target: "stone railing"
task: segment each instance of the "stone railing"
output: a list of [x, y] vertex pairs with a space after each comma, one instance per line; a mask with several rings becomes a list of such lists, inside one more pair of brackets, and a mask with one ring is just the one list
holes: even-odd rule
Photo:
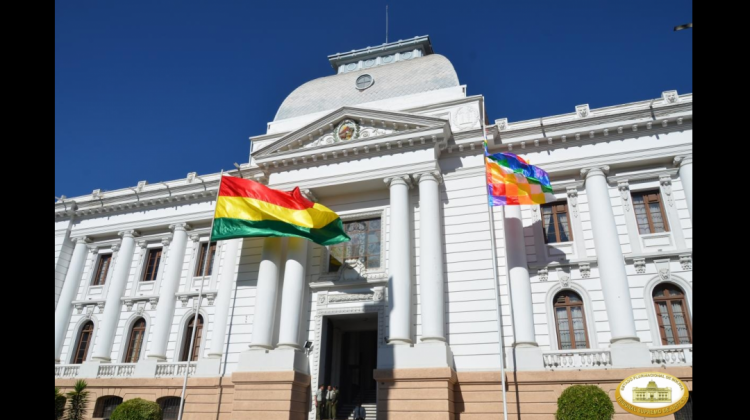
[[98, 367], [97, 378], [125, 378], [133, 376], [135, 369], [136, 363], [122, 363], [120, 364], [103, 364]]
[[547, 351], [543, 352], [543, 360], [545, 369], [553, 370], [556, 369], [572, 369], [595, 368], [603, 368], [612, 366], [611, 356], [609, 350], [591, 349], [583, 349], [581, 350], [567, 350]]
[[686, 345], [675, 345], [654, 347], [650, 347], [649, 349], [651, 356], [651, 362], [653, 365], [676, 366], [692, 366], [692, 344]]
[[155, 378], [170, 377], [180, 377], [185, 375], [185, 369], [189, 369], [189, 375], [194, 375], [196, 368], [196, 362], [190, 362], [188, 365], [188, 362], [174, 362], [170, 363], [157, 363]]
[[80, 365], [55, 365], [55, 378], [73, 378], [77, 376], [79, 372]]

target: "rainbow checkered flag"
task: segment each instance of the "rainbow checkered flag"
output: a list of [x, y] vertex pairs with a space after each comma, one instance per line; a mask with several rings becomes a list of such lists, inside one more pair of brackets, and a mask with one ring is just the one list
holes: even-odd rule
[[486, 141], [484, 143], [486, 175], [487, 179], [489, 203], [493, 206], [512, 205], [525, 205], [542, 204], [556, 201], [547, 173], [538, 167], [529, 164], [522, 158], [514, 154], [505, 152], [489, 154]]

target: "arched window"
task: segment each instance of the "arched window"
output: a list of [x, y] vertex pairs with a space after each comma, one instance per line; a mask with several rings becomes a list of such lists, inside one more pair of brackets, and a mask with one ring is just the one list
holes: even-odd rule
[[554, 299], [554, 308], [558, 339], [559, 345], [561, 350], [570, 349], [580, 349], [589, 348], [585, 318], [583, 310], [583, 301], [577, 293], [567, 290], [557, 294]]
[[146, 324], [146, 319], [140, 318], [133, 324], [127, 344], [125, 358], [122, 362], [129, 363], [135, 363], [139, 360], [145, 334]]
[[97, 419], [101, 418], [105, 420], [108, 420], [112, 413], [123, 401], [122, 397], [114, 396], [104, 396], [99, 398], [98, 398], [95, 406], [94, 413], [93, 417]]
[[164, 397], [157, 400], [157, 402], [161, 408], [163, 413], [162, 420], [176, 420], [179, 413], [179, 409], [181, 398], [177, 397]]
[[188, 357], [190, 350], [190, 343], [194, 328], [197, 328], [193, 345], [193, 348], [191, 356], [191, 361], [195, 361], [198, 360], [202, 334], [203, 324], [203, 318], [199, 314], [197, 326], [195, 324], [195, 315], [191, 318], [185, 331], [185, 336], [183, 340], [182, 352], [180, 357], [180, 361], [188, 361]]
[[93, 337], [94, 325], [92, 321], [87, 321], [82, 327], [78, 338], [73, 356], [73, 364], [81, 364], [86, 360], [88, 352], [89, 347]]
[[663, 345], [688, 344], [692, 344], [692, 328], [687, 307], [684, 293], [679, 287], [671, 283], [663, 283], [656, 286], [653, 293], [653, 296], [661, 339]]

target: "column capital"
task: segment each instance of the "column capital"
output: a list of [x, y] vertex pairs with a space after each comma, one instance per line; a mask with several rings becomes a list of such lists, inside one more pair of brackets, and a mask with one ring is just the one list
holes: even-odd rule
[[83, 244], [90, 243], [91, 241], [91, 239], [89, 237], [85, 236], [80, 236], [78, 237], [72, 237], [71, 240], [72, 241], [77, 244]]
[[436, 170], [435, 171], [431, 171], [419, 173], [413, 175], [414, 180], [420, 183], [424, 180], [425, 181], [435, 180], [439, 184], [443, 182], [443, 178], [441, 172]]
[[581, 169], [581, 176], [586, 179], [595, 176], [604, 176], [609, 173], [610, 167], [607, 165], [599, 165], [597, 166], [593, 166]]
[[399, 184], [406, 185], [408, 189], [412, 187], [412, 181], [410, 175], [398, 175], [400, 176], [389, 177], [384, 179], [384, 181], [388, 187]]
[[684, 155], [676, 156], [673, 161], [673, 165], [681, 167], [693, 163], [692, 160], [692, 154], [687, 154], [689, 155]]
[[180, 223], [170, 224], [168, 228], [174, 232], [175, 231], [187, 231], [192, 229], [192, 226], [187, 223], [184, 222]]
[[191, 233], [189, 236], [190, 239], [194, 242], [199, 242], [200, 240], [200, 234], [198, 233]]
[[123, 238], [128, 237], [132, 237], [131, 238], [140, 236], [140, 232], [136, 230], [126, 230], [118, 232], [118, 236], [122, 237]]
[[161, 242], [163, 246], [169, 246], [172, 240], [172, 238], [170, 235], [169, 237], [165, 237], [161, 239]]

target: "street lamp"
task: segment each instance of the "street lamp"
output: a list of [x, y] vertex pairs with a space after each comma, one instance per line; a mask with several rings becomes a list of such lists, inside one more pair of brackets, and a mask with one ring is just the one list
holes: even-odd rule
[[685, 24], [674, 27], [674, 31], [678, 31], [690, 28], [692, 28], [693, 25], [691, 21], [690, 23]]

